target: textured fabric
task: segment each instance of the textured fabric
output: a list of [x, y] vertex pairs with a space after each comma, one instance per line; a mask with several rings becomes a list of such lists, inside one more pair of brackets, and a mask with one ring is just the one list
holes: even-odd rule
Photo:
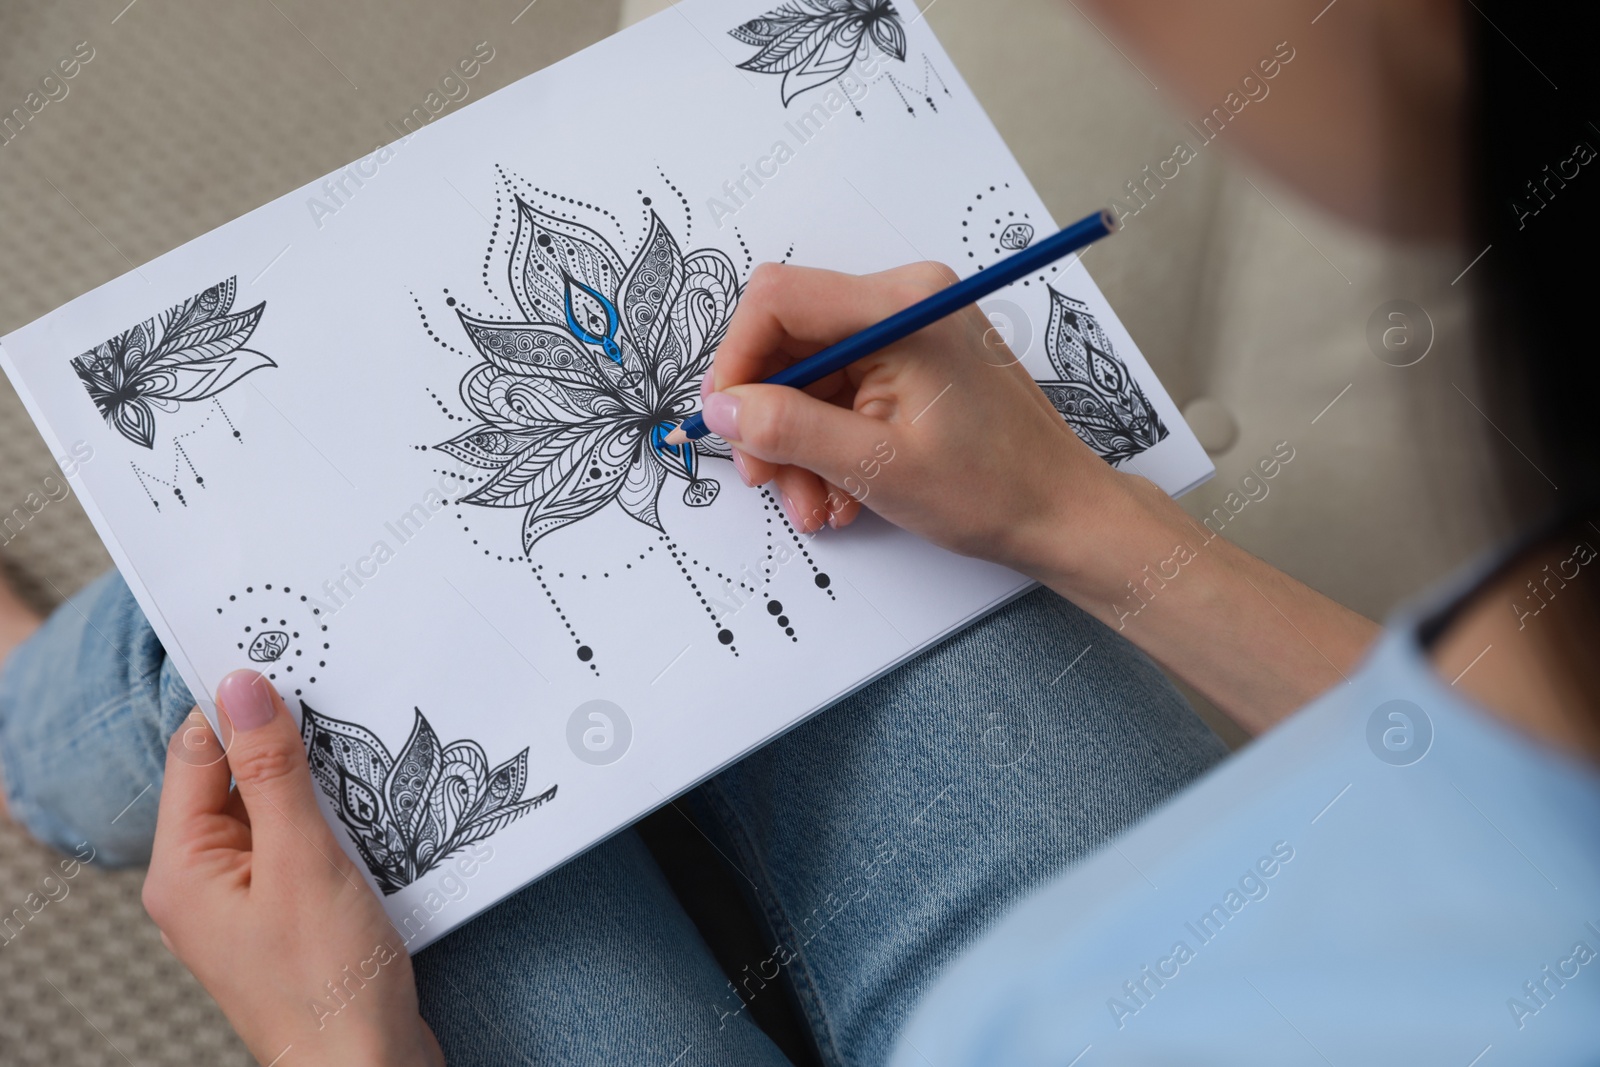
[[[773, 948], [727, 980], [635, 834], [627, 831], [504, 902], [417, 957], [424, 1011], [454, 1065], [504, 1063], [519, 1056], [562, 1063], [780, 1063], [784, 1059], [744, 1011], [755, 996], [795, 995], [825, 1063], [883, 1063], [906, 1016], [940, 968], [1027, 891], [1087, 853], [1222, 758], [1226, 750], [1140, 652], [1053, 594], [1038, 590], [917, 658], [708, 782], [688, 798], [699, 824], [747, 884]], [[107, 865], [147, 857], [156, 805], [133, 802], [159, 790], [165, 741], [193, 705], [123, 582], [112, 573], [58, 611], [0, 674], [0, 741], [11, 808], [35, 833], [65, 849], [91, 839]]]
[[1226, 750], [1139, 652], [1052, 594], [1036, 591], [844, 701], [695, 790], [685, 805], [741, 877], [770, 935], [770, 951], [723, 976], [633, 834], [622, 834], [421, 952], [416, 959], [424, 1011], [453, 1064], [555, 1063], [770, 1064], [784, 1061], [750, 1022], [745, 1005], [757, 997], [795, 996], [825, 1064], [882, 1064], [905, 1018], [941, 968], [1028, 891], [1092, 850], [1222, 758]]
[[1490, 1063], [1553, 1066], [1594, 1064], [1600, 1044], [1600, 774], [1532, 742], [1469, 704], [1433, 673], [1411, 624], [1393, 626], [1362, 670], [1212, 774], [1099, 856], [1055, 881], [1011, 914], [949, 972], [919, 1009], [893, 1061], [896, 1067], [976, 1067], [980, 1065], [1215, 1064], [1220, 1065]]
[[163, 774], [167, 741], [195, 704], [120, 575], [113, 570], [56, 609], [38, 633], [18, 647], [0, 675], [0, 764], [9, 812], [39, 839], [69, 853], [82, 842], [92, 842], [102, 863], [112, 866], [148, 862], [155, 824], [156, 804], [135, 802], [158, 794]]

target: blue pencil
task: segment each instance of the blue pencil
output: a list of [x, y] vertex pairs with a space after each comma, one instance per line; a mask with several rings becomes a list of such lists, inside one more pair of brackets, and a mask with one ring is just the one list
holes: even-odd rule
[[[1064, 229], [862, 331], [774, 374], [763, 383], [803, 388], [913, 334], [947, 316], [1116, 231], [1118, 225], [1110, 210], [1103, 210], [1090, 215]], [[703, 438], [710, 432], [699, 412], [684, 421], [666, 440], [670, 445]]]

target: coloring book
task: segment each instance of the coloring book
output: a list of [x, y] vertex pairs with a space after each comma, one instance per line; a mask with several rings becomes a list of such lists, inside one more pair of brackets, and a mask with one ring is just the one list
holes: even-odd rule
[[[161, 640], [204, 710], [224, 673], [250, 666], [270, 677], [299, 718], [327, 815], [414, 950], [1032, 585], [1013, 571], [944, 552], [869, 515], [845, 531], [797, 532], [770, 491], [743, 487], [717, 437], [673, 448], [664, 435], [699, 406], [698, 387], [757, 262], [782, 261], [862, 273], [929, 258], [971, 274], [1056, 229], [1019, 167], [920, 15], [878, 0], [685, 0], [664, 13], [483, 99], [96, 289], [4, 339], [4, 365], [56, 456], [75, 456], [71, 481]], [[1076, 256], [983, 302], [984, 309], [1081, 438], [1102, 456], [1179, 494], [1211, 475], [1210, 461]]]

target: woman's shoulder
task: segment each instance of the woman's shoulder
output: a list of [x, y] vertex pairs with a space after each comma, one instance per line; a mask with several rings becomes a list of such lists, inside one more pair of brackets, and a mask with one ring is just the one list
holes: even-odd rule
[[1025, 901], [948, 970], [914, 1016], [902, 1042], [903, 1062], [936, 1064], [1209, 1061], [1244, 1063], [1299, 1062], [1315, 1048], [1334, 1062], [1417, 1062], [1422, 1050], [1458, 1049], [1465, 1064], [1487, 1046], [1517, 1043], [1549, 1064], [1600, 1039], [1600, 891], [1600, 775], [1531, 741], [1471, 706], [1427, 668], [1409, 631], [1392, 628], [1352, 678], [1234, 756], [1089, 859]]

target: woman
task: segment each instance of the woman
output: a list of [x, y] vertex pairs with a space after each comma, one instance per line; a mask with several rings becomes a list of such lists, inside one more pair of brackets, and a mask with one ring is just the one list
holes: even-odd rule
[[[885, 436], [898, 456], [873, 483], [872, 508], [950, 549], [1007, 563], [1049, 586], [880, 681], [712, 781], [689, 798], [694, 819], [744, 879], [773, 951], [720, 968], [637, 838], [623, 833], [417, 955], [413, 965], [318, 814], [294, 724], [271, 688], [247, 672], [225, 678], [217, 698], [233, 731], [225, 758], [197, 715], [173, 738], [145, 898], [152, 916], [263, 1063], [438, 1063], [562, 1062], [789, 1063], [751, 1017], [762, 998], [793, 995], [823, 1063], [1363, 1062], [1590, 1062], [1600, 1038], [1600, 864], [1600, 735], [1593, 662], [1600, 588], [1586, 572], [1599, 542], [1596, 448], [1582, 417], [1600, 382], [1584, 347], [1578, 272], [1560, 253], [1592, 247], [1598, 208], [1581, 187], [1530, 199], [1520, 184], [1579, 158], [1590, 77], [1574, 33], [1488, 2], [1340, 0], [1317, 16], [1317, 34], [1240, 146], [1313, 198], [1355, 220], [1402, 233], [1461, 236], [1468, 204], [1500, 315], [1487, 373], [1497, 378], [1495, 423], [1559, 489], [1562, 515], [1473, 581], [1378, 635], [1373, 625], [1221, 541], [1209, 542], [1159, 490], [1092, 457], [1016, 367], [998, 368], [981, 315], [956, 316], [805, 394], [746, 384], [923, 296], [952, 276], [925, 264], [860, 279], [796, 268], [758, 270], [717, 359], [704, 410], [751, 484], [777, 483], [795, 519], [847, 527], [860, 507], [835, 489]], [[1270, 25], [1284, 13], [1266, 0], [1176, 11], [1153, 0], [1104, 1], [1102, 11], [1175, 85], [1204, 100], [1240, 69], [1211, 25]], [[1195, 557], [1122, 634], [1257, 732], [1311, 706], [1194, 785], [1223, 752], [1142, 656], [1108, 628], [1128, 581], [1178, 545]], [[5, 672], [9, 709], [59, 638], [47, 627]], [[110, 586], [84, 614], [116, 620], [121, 593]]]

